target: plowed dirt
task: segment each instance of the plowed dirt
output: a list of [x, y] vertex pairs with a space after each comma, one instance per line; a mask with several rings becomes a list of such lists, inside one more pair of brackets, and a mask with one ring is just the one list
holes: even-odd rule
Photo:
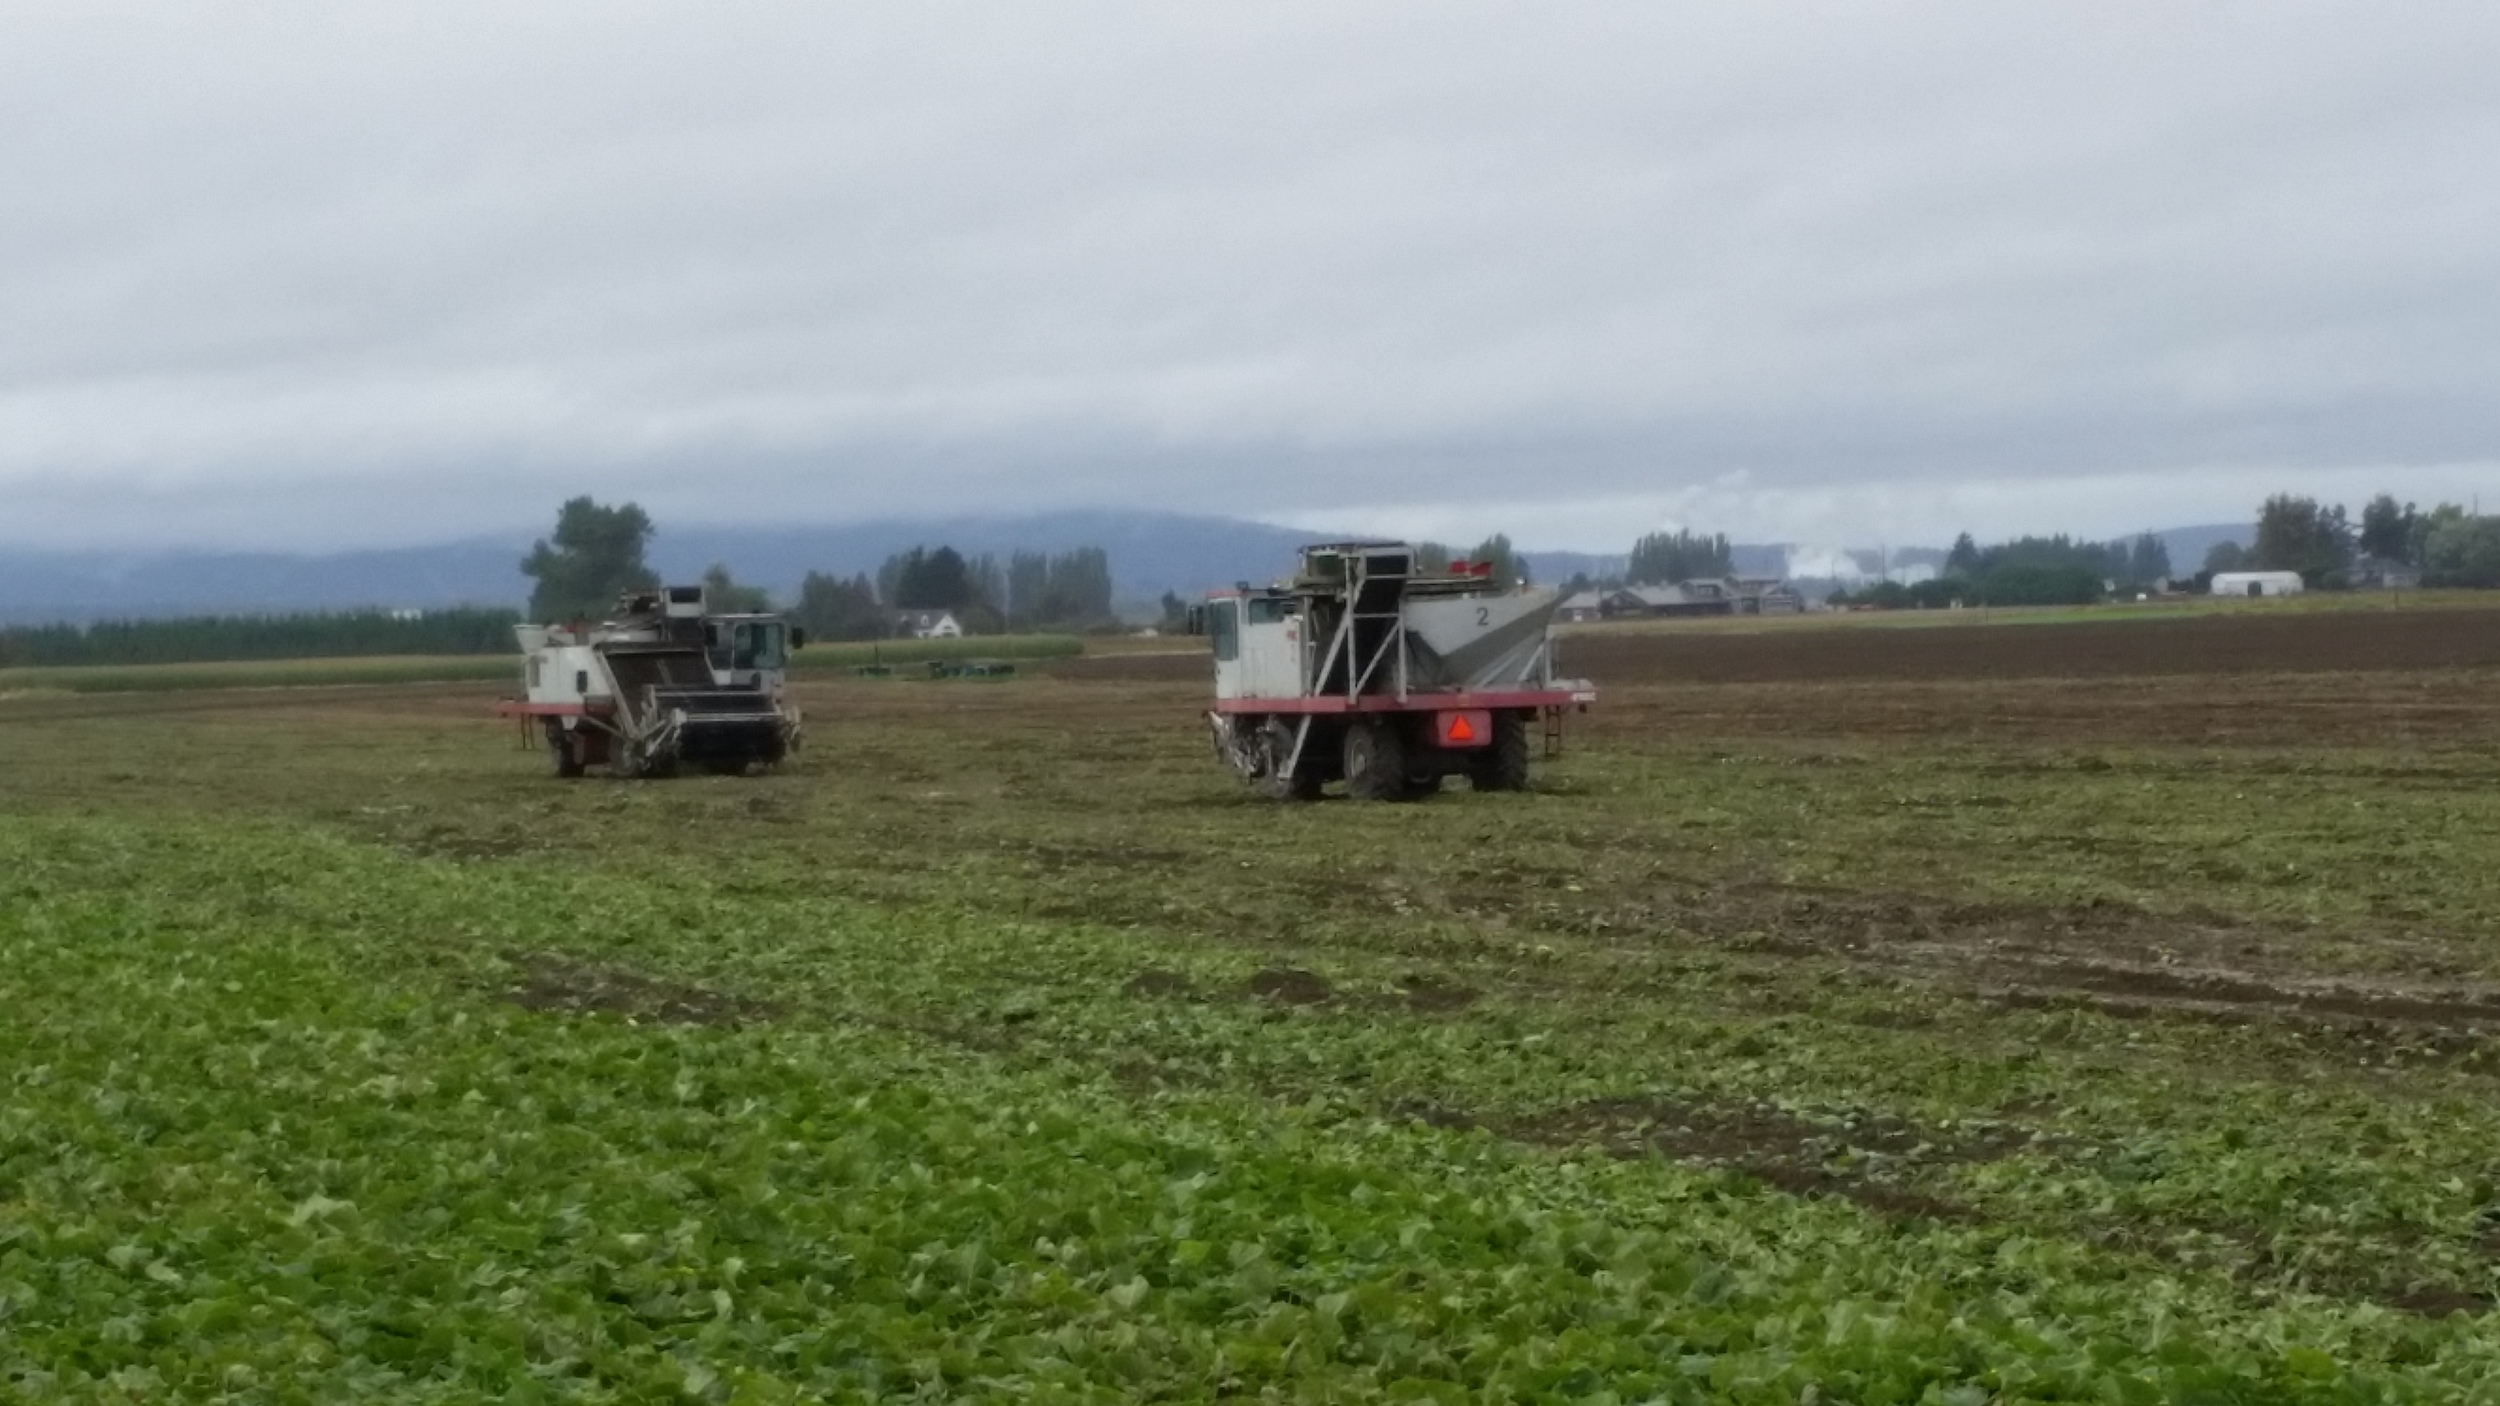
[[2429, 670], [2500, 667], [2500, 612], [2445, 610], [2186, 615], [2176, 619], [1867, 628], [1792, 626], [1753, 632], [1594, 627], [1566, 638], [1562, 658], [1569, 671], [1606, 683], [1669, 681], [1697, 683], [1805, 682], [1831, 680], [1966, 680]]

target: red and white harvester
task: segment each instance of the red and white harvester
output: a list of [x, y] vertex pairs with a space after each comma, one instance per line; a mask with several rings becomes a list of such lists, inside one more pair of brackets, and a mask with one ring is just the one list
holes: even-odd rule
[[1282, 799], [1310, 799], [1339, 779], [1355, 799], [1398, 800], [1429, 794], [1449, 775], [1466, 775], [1476, 790], [1520, 790], [1527, 785], [1533, 741], [1558, 749], [1564, 714], [1595, 701], [1591, 684], [1555, 678], [1553, 632], [1559, 592], [1494, 582], [1487, 567], [1458, 562], [1443, 570], [1420, 570], [1408, 544], [1363, 542], [1306, 546], [1294, 577], [1273, 586], [1214, 593], [1191, 611], [1193, 630], [1210, 638], [1215, 664], [1215, 705], [1208, 715], [1218, 754], [1264, 793]]
[[700, 585], [625, 592], [611, 618], [594, 625], [519, 625], [515, 630], [524, 655], [525, 696], [499, 703], [498, 712], [542, 731], [557, 777], [577, 777], [591, 765], [605, 765], [618, 777], [667, 776], [686, 764], [731, 776], [778, 763], [800, 743], [799, 709], [784, 696], [788, 652], [803, 645], [805, 635], [771, 614], [709, 614]]

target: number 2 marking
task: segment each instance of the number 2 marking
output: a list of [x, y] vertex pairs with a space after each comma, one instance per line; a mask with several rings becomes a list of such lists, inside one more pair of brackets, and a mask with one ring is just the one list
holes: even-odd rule
[[1489, 626], [1489, 607], [1479, 606], [1477, 613], [1477, 623], [1480, 627]]

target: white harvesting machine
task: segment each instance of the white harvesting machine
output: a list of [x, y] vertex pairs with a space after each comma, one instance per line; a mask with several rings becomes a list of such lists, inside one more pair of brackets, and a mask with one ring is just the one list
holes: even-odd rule
[[1295, 577], [1272, 586], [1214, 593], [1192, 611], [1193, 631], [1209, 637], [1215, 662], [1216, 703], [1208, 715], [1218, 754], [1263, 793], [1282, 799], [1309, 799], [1339, 779], [1355, 799], [1398, 800], [1429, 794], [1449, 775], [1466, 775], [1477, 790], [1520, 790], [1527, 785], [1535, 728], [1548, 752], [1559, 747], [1563, 715], [1595, 701], [1591, 684], [1554, 677], [1552, 628], [1561, 598], [1554, 590], [1495, 583], [1483, 565], [1420, 571], [1408, 544], [1363, 542], [1306, 546]]
[[732, 776], [776, 764], [799, 745], [802, 719], [783, 689], [788, 656], [805, 638], [775, 615], [709, 613], [700, 585], [626, 592], [612, 618], [595, 625], [520, 625], [515, 628], [524, 657], [524, 697], [504, 700], [497, 711], [543, 733], [556, 776], [575, 777], [596, 764], [624, 777], [667, 776], [686, 765]]

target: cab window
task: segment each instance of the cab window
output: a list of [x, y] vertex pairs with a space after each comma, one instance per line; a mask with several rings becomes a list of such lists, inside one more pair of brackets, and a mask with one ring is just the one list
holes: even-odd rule
[[782, 670], [786, 665], [785, 627], [775, 622], [760, 622], [740, 628], [742, 668], [770, 671]]
[[1239, 649], [1239, 601], [1234, 598], [1209, 602], [1207, 612], [1207, 627], [1217, 661], [1230, 661], [1237, 658]]
[[740, 622], [710, 622], [706, 625], [707, 653], [710, 666], [717, 672], [777, 671], [787, 668], [788, 632], [784, 623], [773, 621], [744, 621]]
[[1248, 597], [1244, 602], [1246, 623], [1252, 625], [1277, 623], [1297, 614], [1298, 601], [1287, 596]]

